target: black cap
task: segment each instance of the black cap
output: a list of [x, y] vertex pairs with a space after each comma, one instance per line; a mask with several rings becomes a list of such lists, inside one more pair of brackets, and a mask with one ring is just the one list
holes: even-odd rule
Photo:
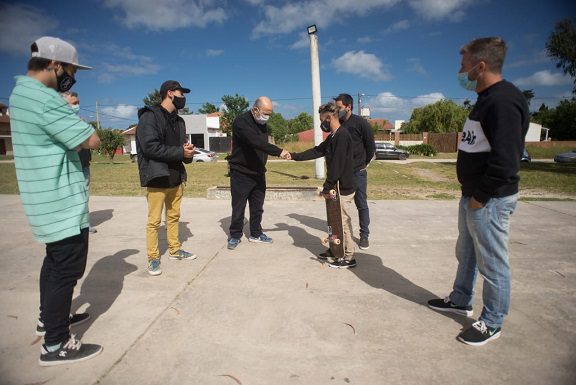
[[180, 90], [183, 93], [190, 93], [190, 89], [184, 88], [180, 85], [180, 83], [174, 80], [167, 80], [161, 85], [160, 92], [161, 95], [166, 95], [168, 91]]

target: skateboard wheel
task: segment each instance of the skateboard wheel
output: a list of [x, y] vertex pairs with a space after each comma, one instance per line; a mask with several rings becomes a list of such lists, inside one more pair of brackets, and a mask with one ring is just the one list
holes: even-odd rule
[[333, 240], [333, 243], [337, 245], [340, 245], [341, 241], [341, 240], [336, 238], [336, 239]]
[[329, 238], [323, 238], [322, 241], [323, 244], [328, 244], [329, 242]]
[[337, 193], [335, 192], [337, 191], [333, 189], [329, 191], [329, 194], [333, 197], [335, 197]]

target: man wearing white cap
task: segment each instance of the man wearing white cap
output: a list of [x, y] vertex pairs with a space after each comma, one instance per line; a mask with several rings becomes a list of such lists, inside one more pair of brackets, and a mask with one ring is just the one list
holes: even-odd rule
[[79, 118], [58, 92], [66, 92], [74, 85], [76, 70], [91, 68], [79, 64], [76, 49], [70, 44], [55, 37], [41, 37], [31, 45], [32, 56], [28, 63], [27, 76], [17, 76], [15, 86], [10, 97], [12, 135], [14, 146], [14, 158], [21, 200], [35, 238], [46, 245], [46, 253], [40, 275], [40, 316], [36, 333], [44, 336], [39, 362], [42, 367], [79, 362], [94, 357], [102, 351], [102, 346], [93, 344], [83, 344], [70, 333], [70, 326], [86, 321], [89, 317], [87, 313], [71, 315], [70, 311], [74, 287], [85, 271], [88, 249], [88, 196], [78, 150], [85, 148], [99, 148], [100, 140], [93, 127]]

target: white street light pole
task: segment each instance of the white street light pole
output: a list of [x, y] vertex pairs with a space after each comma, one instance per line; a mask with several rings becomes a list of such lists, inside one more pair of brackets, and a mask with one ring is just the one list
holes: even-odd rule
[[[315, 146], [319, 145], [323, 140], [323, 136], [319, 125], [321, 124], [318, 112], [321, 102], [320, 79], [318, 44], [317, 29], [315, 25], [313, 25], [308, 27], [308, 32], [310, 40], [311, 72], [312, 88], [313, 110], [314, 136], [314, 142]], [[317, 179], [324, 179], [325, 175], [324, 164], [324, 160], [321, 158], [315, 160], [315, 171]]]

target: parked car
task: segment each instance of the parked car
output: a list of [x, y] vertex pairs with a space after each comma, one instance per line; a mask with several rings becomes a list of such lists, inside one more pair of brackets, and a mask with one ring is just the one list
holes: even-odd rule
[[216, 153], [202, 148], [196, 148], [194, 154], [193, 162], [216, 162], [218, 157]]
[[522, 153], [521, 156], [521, 162], [530, 163], [531, 161], [531, 157], [528, 152], [526, 148], [524, 148]]
[[384, 142], [376, 142], [375, 145], [376, 145], [375, 158], [378, 159], [393, 159], [404, 160], [408, 158], [409, 154], [406, 150], [398, 149], [392, 144]]
[[554, 160], [555, 162], [564, 163], [569, 163], [576, 162], [576, 150], [574, 150], [570, 152], [562, 153], [555, 155]]

